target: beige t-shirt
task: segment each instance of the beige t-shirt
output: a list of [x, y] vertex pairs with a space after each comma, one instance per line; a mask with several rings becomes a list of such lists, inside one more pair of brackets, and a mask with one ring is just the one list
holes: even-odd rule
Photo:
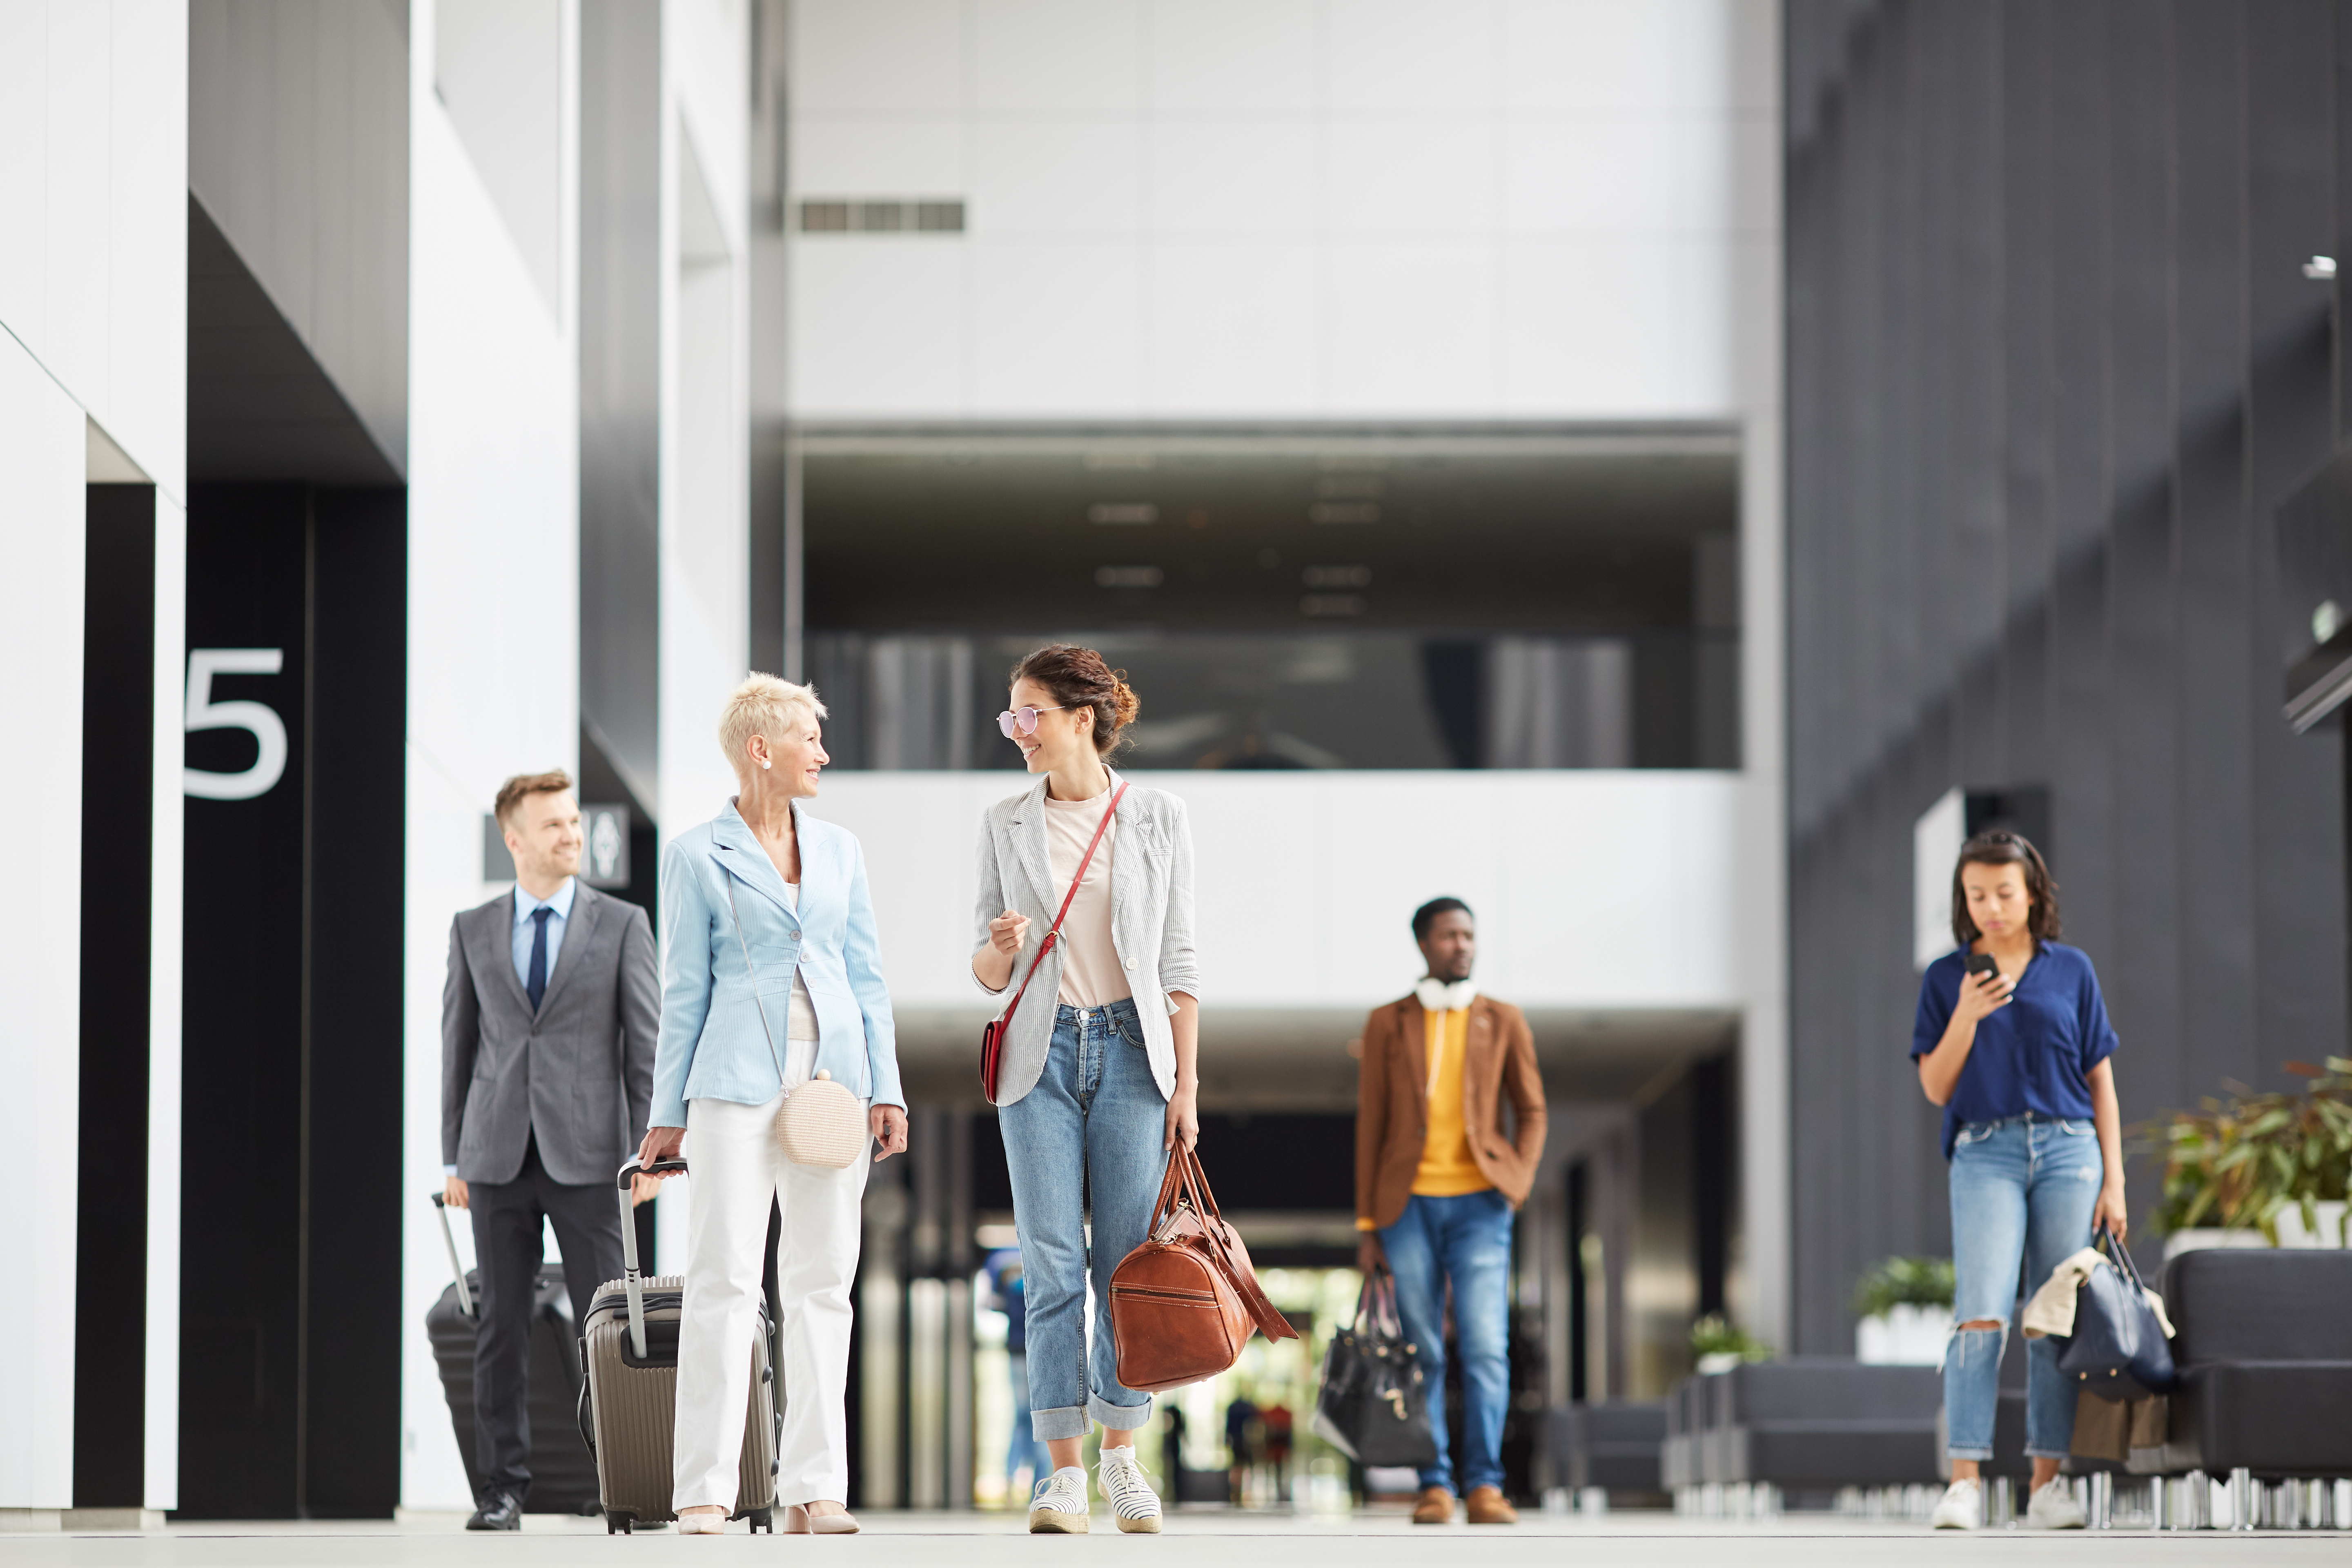
[[[1132, 988], [1117, 952], [1112, 933], [1112, 858], [1118, 829], [1115, 816], [1094, 856], [1061, 929], [1062, 967], [1057, 1001], [1076, 1007], [1097, 1007], [1132, 996]], [[1108, 792], [1087, 801], [1068, 802], [1046, 798], [1049, 866], [1056, 910], [1109, 803]]]

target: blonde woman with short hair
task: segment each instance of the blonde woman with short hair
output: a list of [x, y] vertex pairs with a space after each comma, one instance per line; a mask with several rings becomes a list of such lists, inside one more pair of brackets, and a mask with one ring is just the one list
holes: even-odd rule
[[[717, 817], [679, 836], [663, 853], [664, 994], [645, 1163], [684, 1152], [694, 1177], [678, 1351], [674, 1483], [680, 1533], [718, 1533], [733, 1510], [772, 1197], [783, 1214], [778, 1264], [782, 1417], [775, 1499], [788, 1509], [786, 1532], [849, 1533], [845, 1397], [863, 1190], [870, 1162], [907, 1149], [907, 1121], [862, 850], [847, 830], [803, 815], [828, 760], [819, 731], [825, 710], [812, 689], [754, 674], [728, 699], [718, 731], [740, 790]], [[787, 1161], [772, 1131], [784, 1095], [823, 1070], [866, 1102], [872, 1142], [851, 1166], [831, 1169]]]

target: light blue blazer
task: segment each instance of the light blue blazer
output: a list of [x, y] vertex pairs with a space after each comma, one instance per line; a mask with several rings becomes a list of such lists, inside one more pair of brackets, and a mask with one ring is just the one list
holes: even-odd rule
[[[814, 1005], [819, 1026], [818, 1067], [872, 1103], [903, 1106], [891, 1006], [880, 968], [875, 921], [860, 846], [854, 834], [793, 808], [802, 865], [798, 912], [789, 901], [782, 879], [731, 802], [719, 816], [677, 837], [664, 851], [659, 881], [664, 956], [662, 1008], [654, 1070], [651, 1125], [685, 1127], [687, 1100], [701, 1097], [757, 1105], [775, 1097], [781, 1086], [779, 1053], [786, 1053], [793, 973], [797, 965]], [[773, 1044], [764, 1030], [744, 956], [747, 944]]]

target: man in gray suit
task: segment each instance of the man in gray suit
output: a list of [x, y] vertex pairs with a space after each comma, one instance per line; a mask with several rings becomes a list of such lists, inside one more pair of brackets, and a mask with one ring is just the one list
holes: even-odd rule
[[[529, 1340], [544, 1222], [553, 1223], [576, 1321], [584, 1323], [596, 1286], [622, 1273], [621, 1232], [612, 1178], [646, 1133], [660, 1003], [655, 948], [646, 911], [578, 883], [582, 821], [567, 773], [561, 771], [509, 779], [494, 807], [516, 870], [516, 889], [454, 920], [444, 1001], [443, 1139], [447, 1204], [471, 1211], [480, 1282], [474, 1389], [478, 1506], [467, 1530], [518, 1530], [530, 1478]], [[640, 1176], [634, 1199], [642, 1204], [658, 1184]]]

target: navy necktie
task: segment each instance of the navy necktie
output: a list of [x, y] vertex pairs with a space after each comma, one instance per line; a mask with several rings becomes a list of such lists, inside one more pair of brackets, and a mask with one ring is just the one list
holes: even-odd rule
[[526, 981], [526, 990], [534, 1011], [540, 1006], [547, 984], [548, 957], [547, 926], [549, 919], [553, 912], [551, 907], [543, 906], [532, 911], [535, 927]]

